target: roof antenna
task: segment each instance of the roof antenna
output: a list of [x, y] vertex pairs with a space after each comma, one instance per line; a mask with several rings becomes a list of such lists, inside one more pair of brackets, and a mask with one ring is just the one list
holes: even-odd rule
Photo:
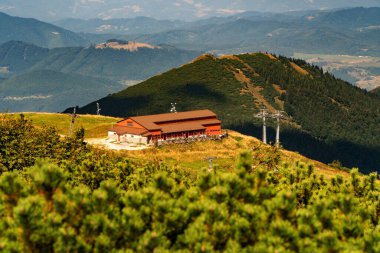
[[100, 112], [101, 110], [100, 105], [97, 101], [96, 106], [97, 104], [97, 115], [100, 116]]
[[171, 103], [171, 106], [170, 113], [177, 113], [176, 107], [176, 103]]

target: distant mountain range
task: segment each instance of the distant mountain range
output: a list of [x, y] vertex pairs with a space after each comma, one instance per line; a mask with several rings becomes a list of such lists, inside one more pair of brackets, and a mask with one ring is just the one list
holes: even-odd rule
[[123, 38], [157, 44], [163, 43], [182, 48], [212, 51], [216, 53], [238, 53], [252, 51], [267, 51], [289, 55], [299, 52], [364, 55], [380, 56], [380, 46], [378, 42], [380, 38], [380, 8], [356, 8], [334, 11], [305, 12], [300, 15], [281, 14], [277, 15], [271, 14], [264, 15], [248, 14], [223, 19], [226, 22], [212, 22], [212, 19], [200, 26], [194, 25], [189, 28], [184, 28], [153, 34], [124, 36]]
[[109, 80], [97, 78], [70, 73], [66, 73], [50, 70], [36, 70], [12, 77], [0, 83], [0, 111], [29, 112], [58, 112], [70, 105], [87, 104], [95, 99], [119, 90], [126, 86]]
[[167, 70], [181, 65], [198, 56], [202, 52], [181, 50], [168, 46], [154, 46], [142, 43], [126, 42], [115, 40], [105, 43], [88, 47], [71, 47], [48, 49], [17, 41], [11, 41], [0, 45], [0, 77], [7, 78], [0, 83], [0, 111], [8, 110], [13, 111], [60, 111], [72, 105], [83, 105], [108, 94], [116, 92], [134, 83], [138, 80], [142, 80]]
[[77, 19], [65, 19], [54, 22], [55, 25], [59, 26], [72, 31], [80, 33], [111, 34], [148, 34], [155, 33], [181, 28], [188, 23], [183, 21], [159, 20], [155, 19], [146, 17], [135, 17], [137, 18], [115, 19], [110, 19], [106, 20], [102, 19], [91, 19], [87, 20]]
[[7, 42], [12, 40], [23, 41], [34, 44], [41, 47], [51, 48], [58, 47], [64, 47], [71, 46], [86, 45], [90, 44], [86, 39], [75, 33], [67, 30], [48, 23], [42, 22], [38, 20], [29, 18], [23, 18], [10, 16], [4, 13], [0, 12], [0, 44]]
[[[267, 108], [272, 114], [276, 110], [284, 110], [291, 118], [282, 134], [283, 144], [287, 149], [296, 150], [308, 156], [324, 162], [331, 162], [337, 158], [347, 166], [358, 166], [364, 169], [379, 169], [380, 161], [380, 99], [341, 80], [336, 79], [320, 69], [300, 60], [293, 60], [268, 54], [249, 54], [224, 56], [217, 58], [211, 55], [205, 55], [186, 65], [172, 70], [97, 101], [101, 104], [103, 114], [122, 117], [169, 112], [171, 102], [176, 102], [179, 111], [207, 108], [216, 112], [223, 121], [224, 127], [261, 136], [261, 121], [253, 119], [253, 115], [261, 108]], [[79, 109], [79, 113], [94, 113], [95, 102]], [[273, 141], [273, 129], [269, 137]]]
[[240, 53], [252, 51], [267, 51], [284, 54], [290, 56], [297, 52], [380, 56], [380, 8], [374, 7], [372, 8], [357, 8], [336, 10], [288, 12], [279, 14], [251, 12], [241, 13], [232, 16], [211, 18], [191, 22], [164, 20], [159, 20], [143, 17], [124, 19], [111, 19], [107, 20], [97, 19], [84, 20], [72, 19], [57, 21], [56, 24], [80, 33], [75, 33], [53, 25], [31, 19], [12, 17], [5, 14], [0, 14], [0, 43], [12, 40], [19, 40], [45, 47], [84, 46], [114, 38], [126, 40], [145, 42], [156, 45], [165, 44], [188, 50], [211, 51], [215, 53]]

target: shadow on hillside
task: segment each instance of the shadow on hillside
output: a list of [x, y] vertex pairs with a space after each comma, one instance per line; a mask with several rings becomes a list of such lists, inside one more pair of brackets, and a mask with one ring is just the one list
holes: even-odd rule
[[191, 97], [195, 97], [199, 99], [211, 99], [219, 102], [223, 102], [227, 100], [224, 94], [217, 91], [213, 90], [206, 86], [202, 84], [198, 83], [187, 83], [187, 84], [183, 86], [175, 87], [175, 89], [171, 90], [169, 94], [184, 95], [188, 98]]
[[[281, 143], [284, 148], [288, 150], [297, 152], [309, 158], [320, 161], [324, 163], [330, 163], [335, 160], [339, 160], [343, 166], [351, 168], [356, 167], [360, 168], [360, 171], [364, 173], [369, 173], [373, 171], [380, 171], [380, 148], [369, 148], [346, 141], [338, 141], [328, 144], [313, 137], [307, 133], [297, 132], [296, 130], [288, 129], [284, 129], [281, 133]], [[233, 125], [227, 126], [227, 128], [261, 139], [262, 137], [262, 130], [261, 126], [257, 126], [245, 124]], [[275, 143], [275, 129], [268, 127], [267, 132], [268, 142]]]
[[[150, 96], [135, 96], [137, 97], [125, 98], [120, 98], [120, 99], [113, 97], [112, 98], [106, 97], [102, 99], [89, 104], [83, 107], [77, 109], [77, 113], [82, 114], [96, 114], [97, 107], [96, 102], [99, 102], [101, 107], [101, 114], [103, 115], [119, 117], [135, 116], [138, 115], [141, 108], [146, 108], [150, 109], [154, 111], [151, 107], [151, 100]], [[73, 113], [73, 107], [72, 107], [65, 110], [64, 113]]]

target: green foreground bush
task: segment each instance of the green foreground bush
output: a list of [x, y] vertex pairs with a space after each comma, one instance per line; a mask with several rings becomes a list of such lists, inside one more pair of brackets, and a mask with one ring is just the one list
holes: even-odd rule
[[[0, 175], [0, 251], [5, 252], [206, 252], [224, 251], [237, 252], [380, 252], [380, 192], [376, 173], [362, 178], [355, 169], [349, 178], [337, 177], [327, 180], [315, 174], [312, 167], [300, 164], [295, 168], [278, 167], [275, 171], [269, 170], [266, 164], [252, 170], [252, 155], [248, 153], [242, 154], [235, 172], [226, 174], [201, 172], [196, 176], [159, 164], [137, 164], [106, 154], [100, 155], [75, 139], [57, 141], [57, 157], [47, 155], [43, 160], [37, 159], [33, 166], [5, 171]], [[75, 155], [61, 155], [75, 146], [67, 143], [77, 143]], [[7, 161], [8, 157], [2, 153], [2, 161]], [[15, 164], [23, 164], [21, 157]]]

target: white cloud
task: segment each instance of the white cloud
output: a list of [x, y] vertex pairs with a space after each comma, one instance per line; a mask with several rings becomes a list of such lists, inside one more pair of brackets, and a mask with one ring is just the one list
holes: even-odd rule
[[245, 12], [245, 10], [233, 9], [217, 9], [217, 11], [215, 11], [219, 14], [226, 15], [232, 15], [241, 13]]
[[189, 5], [193, 6], [195, 9], [195, 16], [199, 17], [203, 17], [208, 15], [212, 10], [212, 9], [204, 4], [197, 2], [196, 2], [193, 0], [183, 0], [183, 2], [187, 3]]
[[81, 0], [82, 5], [83, 4], [92, 3], [102, 3], [102, 4], [106, 2], [103, 0]]

